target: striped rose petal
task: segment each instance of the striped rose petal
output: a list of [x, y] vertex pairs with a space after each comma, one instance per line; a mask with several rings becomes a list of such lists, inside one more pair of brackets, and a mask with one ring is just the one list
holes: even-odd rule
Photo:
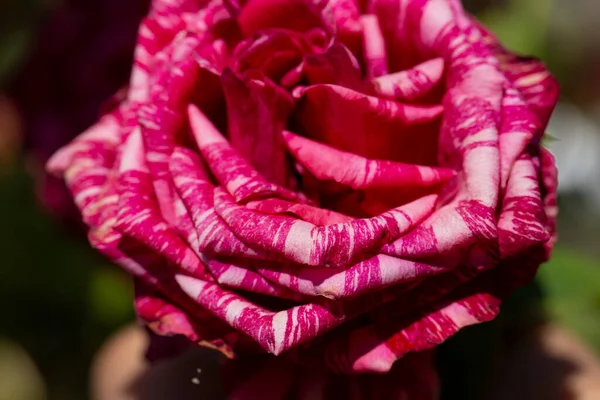
[[442, 82], [444, 70], [444, 62], [443, 58], [438, 58], [426, 61], [410, 69], [380, 76], [371, 81], [375, 91], [381, 97], [399, 101], [413, 101], [428, 94], [431, 90]]
[[451, 169], [422, 166], [382, 160], [372, 160], [350, 153], [341, 151], [326, 145], [295, 135], [290, 132], [282, 132], [287, 147], [291, 152], [296, 160], [308, 171], [316, 177], [323, 180], [333, 180], [340, 184], [349, 186], [356, 190], [375, 189], [392, 189], [411, 188], [438, 185], [456, 176], [455, 172]]

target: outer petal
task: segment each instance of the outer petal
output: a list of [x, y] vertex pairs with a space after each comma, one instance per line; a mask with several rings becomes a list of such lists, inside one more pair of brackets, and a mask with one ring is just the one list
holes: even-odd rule
[[504, 48], [499, 42], [496, 37], [478, 22], [471, 20], [472, 31], [476, 32], [481, 42], [485, 43], [499, 60], [501, 67], [509, 80], [520, 93], [537, 116], [543, 127], [545, 128], [554, 109], [558, 100], [560, 89], [557, 81], [543, 63], [539, 60], [533, 57], [527, 57], [512, 53]]
[[[128, 99], [135, 103], [143, 103], [150, 100], [152, 86], [157, 73], [173, 56], [173, 46], [168, 50], [168, 46], [175, 40], [178, 33], [186, 30], [195, 33], [193, 40], [204, 38], [211, 33], [211, 29], [219, 24], [232, 18], [230, 13], [221, 0], [204, 1], [184, 0], [155, 0], [149, 14], [140, 25], [131, 78]], [[215, 38], [210, 38], [209, 42], [215, 42]]]
[[[136, 283], [136, 294], [135, 305], [138, 317], [148, 324], [151, 329], [162, 335], [183, 335], [193, 340], [199, 340], [203, 335], [198, 332], [209, 331], [205, 326], [204, 328], [183, 311], [174, 305], [164, 300], [160, 294], [151, 289], [148, 285], [138, 280]], [[212, 319], [213, 328], [211, 333], [225, 333], [230, 329], [213, 316], [204, 314], [204, 318], [198, 318], [199, 314], [195, 318], [204, 319], [205, 323]]]
[[500, 163], [501, 183], [504, 188], [507, 183], [511, 169], [516, 161], [526, 150], [526, 148], [536, 140], [542, 130], [541, 124], [536, 116], [525, 102], [517, 90], [509, 87], [505, 91], [505, 95], [502, 101], [502, 125], [499, 140], [499, 146], [501, 158]]
[[92, 227], [98, 225], [101, 209], [99, 205], [104, 200], [104, 188], [108, 181], [115, 163], [117, 152], [117, 147], [121, 141], [118, 116], [114, 113], [105, 116], [95, 125], [90, 128], [71, 143], [56, 153], [48, 162], [47, 169], [54, 174], [64, 174], [66, 182], [82, 215], [84, 222]]
[[[217, 102], [221, 95], [217, 75], [204, 67], [200, 67], [199, 63], [207, 64], [206, 59], [217, 58], [222, 51], [216, 42], [209, 46], [203, 46], [197, 37], [189, 35], [174, 42], [167, 50], [173, 52], [171, 61], [154, 73], [155, 77], [150, 94], [150, 101], [141, 106], [139, 112], [139, 121], [142, 131], [146, 154], [146, 162], [153, 177], [153, 183], [158, 201], [164, 218], [170, 223], [174, 223], [173, 196], [174, 190], [169, 180], [170, 176], [168, 166], [169, 159], [175, 145], [183, 140], [181, 136], [186, 120], [186, 108], [188, 103], [193, 101], [202, 106], [210, 101]], [[197, 89], [202, 86], [202, 90]]]
[[144, 164], [143, 146], [140, 131], [131, 134], [124, 146], [123, 155], [123, 160], [120, 167], [119, 186], [118, 185], [119, 207], [115, 228], [123, 233], [132, 237], [169, 259], [176, 265], [194, 276], [204, 279], [209, 279], [204, 267], [198, 258], [180, 237], [174, 229], [165, 223], [157, 208], [156, 199], [152, 194], [151, 177]]
[[543, 125], [546, 126], [559, 98], [559, 87], [558, 83], [542, 62], [534, 58], [530, 58], [514, 56], [510, 56], [501, 61], [501, 65], [508, 77], [514, 84], [524, 97], [529, 105], [535, 111]]
[[418, 352], [435, 347], [466, 326], [491, 320], [498, 314], [500, 302], [515, 289], [531, 281], [543, 256], [543, 248], [539, 246], [515, 259], [511, 259], [471, 282], [473, 271], [470, 278], [453, 273], [440, 276], [412, 291], [408, 291], [389, 303], [382, 306], [371, 314], [371, 323], [357, 328], [330, 334], [322, 348], [316, 348], [316, 352], [323, 354], [329, 368], [342, 373], [359, 373], [372, 372], [381, 373], [389, 371], [397, 360], [410, 352]]
[[539, 188], [540, 179], [531, 157], [524, 156], [514, 164], [503, 202], [503, 210], [498, 222], [500, 253], [504, 259], [521, 253], [534, 246], [547, 242], [551, 236], [546, 229], [546, 216]]
[[546, 228], [551, 237], [551, 238], [546, 244], [547, 255], [549, 259], [550, 252], [557, 238], [556, 225], [556, 221], [558, 214], [557, 189], [558, 183], [558, 173], [554, 157], [547, 149], [542, 148], [541, 153], [541, 170], [542, 192], [545, 212], [546, 214]]
[[435, 35], [438, 22], [443, 25], [447, 7], [440, 1], [419, 1], [383, 0], [374, 0], [369, 2], [368, 11], [377, 16], [387, 49], [389, 71], [395, 72], [412, 67], [431, 58], [432, 51], [421, 44], [426, 39], [422, 37], [423, 15], [427, 12], [436, 13], [440, 18], [436, 22], [436, 26], [427, 26], [428, 34]]

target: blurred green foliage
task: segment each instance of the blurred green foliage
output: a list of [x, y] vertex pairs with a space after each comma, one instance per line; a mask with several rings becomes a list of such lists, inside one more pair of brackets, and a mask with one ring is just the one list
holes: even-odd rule
[[546, 307], [552, 318], [578, 334], [600, 352], [600, 266], [598, 260], [578, 251], [561, 246], [559, 246], [554, 250], [552, 260], [542, 267], [538, 275], [538, 280], [544, 291], [544, 299]]
[[69, 400], [81, 399], [87, 389], [88, 367], [95, 352], [104, 339], [119, 326], [133, 319], [132, 296], [129, 280], [114, 267], [94, 252], [85, 241], [84, 232], [68, 232], [59, 221], [54, 220], [42, 210], [33, 192], [33, 183], [23, 165], [18, 165], [8, 171], [4, 171], [0, 178], [0, 196], [2, 200], [0, 208], [0, 242], [2, 246], [2, 258], [0, 272], [0, 304], [4, 304], [0, 325], [0, 335], [20, 344], [34, 359], [49, 384], [50, 398]]
[[535, 55], [546, 60], [546, 43], [548, 36], [548, 28], [549, 16], [551, 12], [552, 1], [546, 0], [531, 0], [527, 1], [519, 0], [512, 0], [500, 9], [496, 8], [490, 8], [483, 12], [480, 18], [501, 40], [508, 48], [521, 53]]

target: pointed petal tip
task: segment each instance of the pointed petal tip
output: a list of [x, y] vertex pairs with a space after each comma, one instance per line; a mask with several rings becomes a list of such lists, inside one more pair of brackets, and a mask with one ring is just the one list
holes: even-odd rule
[[179, 286], [186, 294], [192, 298], [196, 299], [200, 294], [206, 286], [206, 282], [193, 278], [189, 276], [180, 274], [176, 274], [174, 277], [176, 281]]
[[46, 171], [55, 176], [60, 177], [66, 170], [71, 162], [73, 155], [73, 151], [70, 145], [60, 149], [52, 155], [46, 163], [45, 167]]
[[440, 58], [435, 58], [424, 62], [416, 67], [422, 71], [427, 73], [428, 76], [438, 78], [442, 75], [445, 66], [445, 62], [443, 58], [439, 57]]
[[144, 145], [140, 126], [139, 128], [138, 126], [129, 136], [126, 141], [122, 150], [121, 161], [118, 172], [123, 173], [127, 171], [136, 171], [149, 172], [146, 165]]
[[225, 142], [225, 139], [214, 125], [198, 107], [193, 104], [189, 104], [187, 108], [187, 112], [192, 133], [197, 144], [201, 149], [212, 144]]

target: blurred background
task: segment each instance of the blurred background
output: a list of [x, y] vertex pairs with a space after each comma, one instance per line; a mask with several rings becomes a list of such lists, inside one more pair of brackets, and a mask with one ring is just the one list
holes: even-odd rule
[[[45, 160], [58, 148], [91, 124], [107, 99], [127, 81], [138, 22], [144, 14], [149, 0], [0, 0], [0, 296], [0, 400], [88, 399], [89, 370], [95, 353], [111, 332], [134, 320], [129, 279], [90, 249], [64, 185], [42, 172]], [[560, 326], [581, 341], [583, 352], [600, 353], [600, 157], [600, 38], [597, 25], [600, 12], [599, 0], [464, 0], [465, 6], [486, 23], [510, 49], [542, 58], [561, 81], [562, 99], [549, 128], [547, 144], [557, 157], [560, 171], [560, 239], [552, 261], [543, 267], [535, 284], [516, 292], [497, 321], [461, 333], [440, 349], [438, 358], [445, 398], [478, 399], [481, 387], [492, 387], [521, 373], [506, 358], [527, 359], [521, 339], [526, 331], [539, 324]], [[502, 398], [500, 389], [493, 398]], [[549, 358], [535, 362], [549, 363]]]

